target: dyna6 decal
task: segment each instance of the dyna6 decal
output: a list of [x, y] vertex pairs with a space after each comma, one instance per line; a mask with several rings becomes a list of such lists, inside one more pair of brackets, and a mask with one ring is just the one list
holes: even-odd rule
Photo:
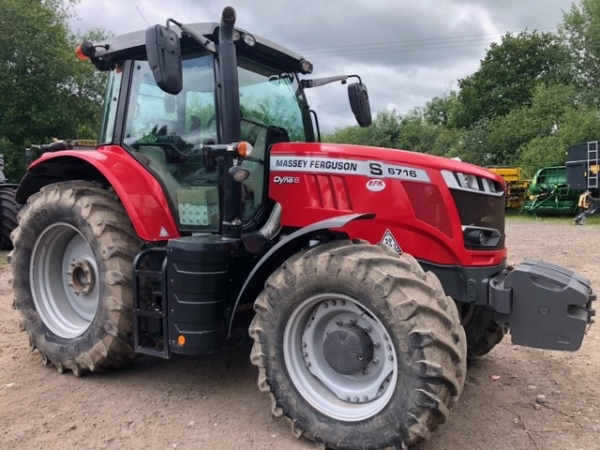
[[[271, 171], [281, 171], [296, 172], [317, 173], [357, 175], [367, 176], [373, 178], [389, 178], [425, 182], [431, 182], [425, 170], [403, 166], [388, 164], [380, 162], [370, 161], [361, 161], [335, 158], [309, 157], [279, 156], [271, 158], [270, 167]], [[366, 186], [371, 190], [375, 191], [385, 189], [385, 184], [372, 183], [372, 187]]]

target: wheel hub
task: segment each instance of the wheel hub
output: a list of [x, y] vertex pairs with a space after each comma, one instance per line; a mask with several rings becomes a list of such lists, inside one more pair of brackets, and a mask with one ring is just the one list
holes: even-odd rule
[[380, 397], [386, 392], [396, 368], [395, 354], [388, 335], [380, 323], [348, 297], [331, 299], [331, 295], [323, 295], [325, 301], [314, 301], [312, 308], [304, 312], [309, 316], [302, 333], [302, 354], [306, 368], [325, 387], [340, 400], [356, 404], [371, 402]]
[[350, 325], [343, 325], [338, 329], [328, 334], [325, 340], [323, 350], [325, 359], [329, 366], [337, 372], [346, 375], [353, 375], [364, 370], [370, 363], [373, 357], [374, 351], [373, 342], [367, 332], [362, 328], [356, 325], [348, 324]]
[[68, 285], [73, 290], [74, 294], [78, 296], [82, 294], [84, 295], [93, 290], [95, 283], [93, 266], [86, 260], [80, 260], [71, 262], [69, 270], [67, 271]]

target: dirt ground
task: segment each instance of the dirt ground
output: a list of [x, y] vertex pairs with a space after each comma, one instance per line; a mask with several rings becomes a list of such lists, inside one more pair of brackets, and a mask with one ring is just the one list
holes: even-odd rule
[[[26, 333], [19, 332], [17, 312], [11, 309], [12, 294], [8, 286], [8, 268], [4, 264], [0, 269], [0, 449], [145, 449], [261, 449], [269, 447], [280, 449], [313, 449], [314, 443], [293, 437], [286, 421], [271, 418], [268, 397], [256, 387], [257, 370], [249, 363], [250, 346], [245, 346], [221, 355], [189, 358], [180, 357], [167, 361], [145, 357], [130, 366], [105, 374], [76, 378], [70, 373], [62, 375], [50, 367], [43, 367], [39, 353], [29, 351]], [[590, 329], [581, 349], [575, 353], [550, 352], [513, 346], [508, 337], [491, 353], [469, 368], [464, 394], [451, 417], [420, 450], [551, 450], [600, 450], [600, 323]], [[589, 277], [600, 291], [600, 225], [577, 226], [557, 224], [553, 222], [509, 220], [507, 231], [510, 264], [528, 258], [540, 258], [566, 266]], [[545, 395], [548, 402], [539, 409], [535, 408], [537, 395]]]

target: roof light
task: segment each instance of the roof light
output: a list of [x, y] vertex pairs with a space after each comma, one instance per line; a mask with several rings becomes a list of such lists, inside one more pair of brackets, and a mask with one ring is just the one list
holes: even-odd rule
[[249, 46], [253, 47], [256, 43], [256, 41], [255, 39], [252, 35], [248, 34], [245, 34], [243, 37], [244, 42]]
[[313, 69], [313, 64], [306, 60], [301, 60], [300, 63], [300, 69], [302, 74], [308, 74], [312, 73]]
[[79, 45], [78, 45], [75, 51], [77, 58], [81, 60], [85, 60], [88, 59], [96, 54], [96, 50], [94, 46], [91, 42], [86, 41]]

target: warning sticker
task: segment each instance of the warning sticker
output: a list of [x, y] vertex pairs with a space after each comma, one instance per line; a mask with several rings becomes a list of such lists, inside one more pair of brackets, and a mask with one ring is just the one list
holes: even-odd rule
[[402, 253], [402, 250], [393, 235], [389, 229], [386, 229], [386, 230], [382, 238], [381, 243], [386, 245], [398, 253]]

